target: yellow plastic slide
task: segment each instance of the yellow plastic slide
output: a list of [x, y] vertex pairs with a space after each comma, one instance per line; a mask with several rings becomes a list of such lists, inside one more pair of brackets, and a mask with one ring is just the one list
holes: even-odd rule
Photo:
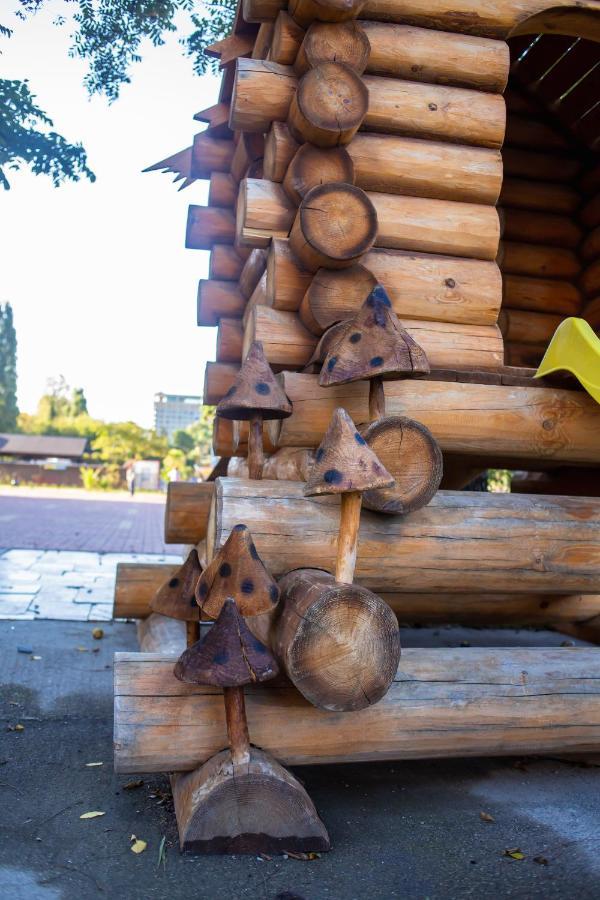
[[574, 375], [596, 402], [600, 404], [600, 339], [584, 319], [569, 316], [558, 326], [549, 344], [535, 377], [541, 377], [562, 370], [567, 371]]

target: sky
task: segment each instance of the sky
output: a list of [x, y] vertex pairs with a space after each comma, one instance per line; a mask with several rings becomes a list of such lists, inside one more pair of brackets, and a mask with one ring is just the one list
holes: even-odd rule
[[21, 24], [4, 11], [15, 6], [11, 0], [0, 0], [2, 23], [14, 28], [13, 37], [1, 40], [0, 78], [27, 79], [40, 107], [53, 119], [55, 129], [71, 142], [82, 142], [88, 153], [88, 164], [98, 177], [94, 184], [84, 180], [54, 188], [49, 177], [9, 172], [10, 192], [0, 188], [0, 301], [13, 305], [18, 344], [18, 397], [20, 410], [33, 413], [50, 377], [63, 375], [71, 386], [84, 388], [91, 416], [112, 421], [133, 420], [146, 427], [152, 426], [154, 392], [201, 394], [205, 361], [214, 358], [215, 329], [196, 327], [196, 282], [207, 275], [208, 252], [184, 249], [187, 208], [190, 203], [206, 203], [207, 182], [197, 182], [178, 194], [171, 175], [140, 170], [191, 144], [193, 135], [204, 127], [191, 119], [194, 113], [216, 102], [219, 82], [215, 76], [196, 77], [175, 36], [159, 49], [144, 44], [141, 62], [131, 70], [132, 84], [123, 86], [120, 98], [110, 106], [104, 98], [89, 98], [83, 86], [86, 64], [68, 57], [69, 30], [51, 25], [56, 15], [70, 9], [59, 0], [51, 0], [47, 9]]

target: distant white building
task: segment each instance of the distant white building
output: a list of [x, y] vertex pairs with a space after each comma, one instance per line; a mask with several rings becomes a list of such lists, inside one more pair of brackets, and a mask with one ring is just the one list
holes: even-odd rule
[[164, 435], [171, 439], [174, 432], [180, 429], [184, 429], [198, 421], [201, 413], [202, 397], [193, 395], [173, 395], [160, 392], [154, 395], [154, 427], [157, 433]]

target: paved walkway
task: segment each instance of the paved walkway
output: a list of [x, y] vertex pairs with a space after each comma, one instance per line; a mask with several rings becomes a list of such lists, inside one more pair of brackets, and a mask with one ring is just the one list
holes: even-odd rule
[[82, 491], [59, 490], [38, 492], [24, 489], [12, 489], [14, 493], [5, 490], [0, 493], [0, 548], [72, 550], [108, 553], [157, 553], [174, 552], [164, 542], [164, 494], [150, 500], [143, 495], [132, 500], [125, 494], [88, 494]]
[[177, 545], [165, 545], [163, 539], [164, 495], [141, 494], [133, 500], [125, 493], [96, 493], [67, 489], [1, 488], [0, 493], [0, 619], [58, 619], [78, 621], [105, 621], [111, 619], [116, 566], [120, 562], [180, 562], [182, 549]]

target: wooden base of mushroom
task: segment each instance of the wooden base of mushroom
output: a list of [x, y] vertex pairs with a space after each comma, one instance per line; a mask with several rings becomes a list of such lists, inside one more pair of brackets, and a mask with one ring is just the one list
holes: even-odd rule
[[182, 851], [199, 854], [253, 854], [292, 851], [301, 852], [330, 850], [330, 842], [327, 832], [310, 798], [297, 779], [268, 754], [252, 746], [249, 763], [235, 767], [229, 749], [218, 753], [191, 773], [171, 775], [171, 783]]

